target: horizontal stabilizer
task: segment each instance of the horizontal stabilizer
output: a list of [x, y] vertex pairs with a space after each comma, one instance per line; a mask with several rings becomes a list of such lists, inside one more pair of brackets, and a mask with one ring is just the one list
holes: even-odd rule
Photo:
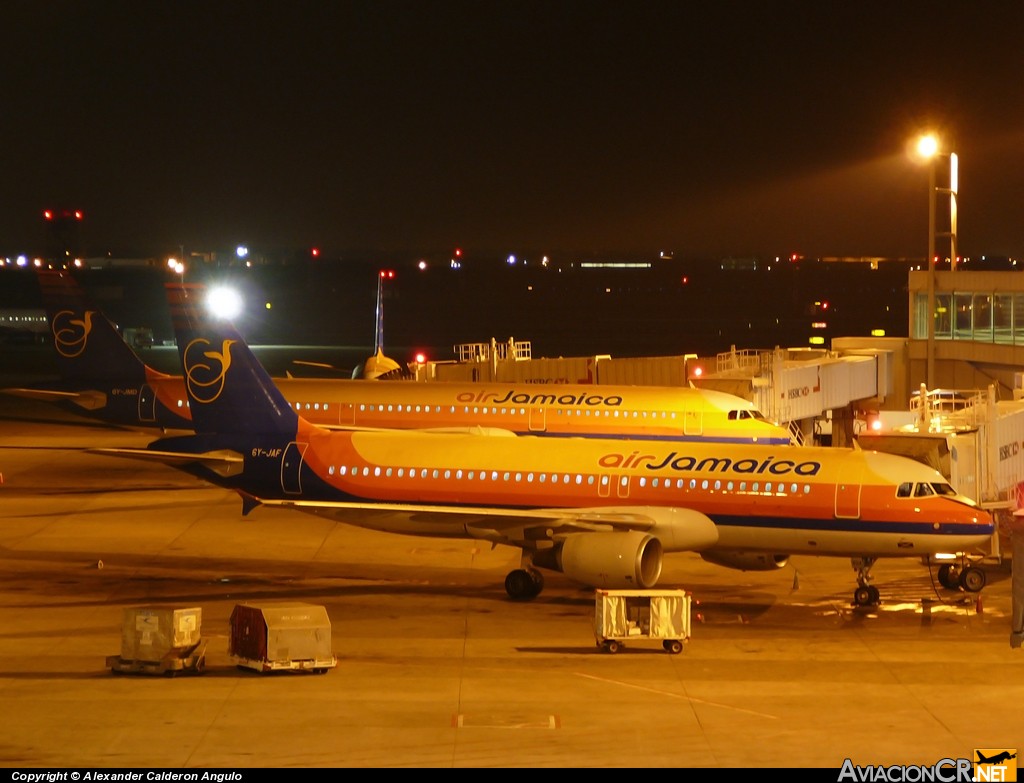
[[0, 391], [5, 394], [52, 403], [61, 402], [70, 402], [86, 410], [98, 410], [107, 406], [107, 395], [103, 392], [94, 390], [80, 391], [65, 391], [24, 388], [7, 388]]
[[199, 464], [225, 478], [242, 474], [244, 463], [242, 455], [230, 450], [220, 450], [201, 453], [189, 453], [127, 448], [95, 448], [85, 450], [89, 453], [105, 456], [118, 457], [163, 463], [169, 466], [176, 467], [192, 464]]

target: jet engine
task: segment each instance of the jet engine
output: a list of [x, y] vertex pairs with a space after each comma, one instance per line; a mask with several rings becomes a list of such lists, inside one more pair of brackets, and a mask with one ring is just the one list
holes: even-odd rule
[[754, 552], [701, 552], [701, 558], [712, 564], [743, 571], [769, 571], [783, 568], [788, 564], [789, 555]]
[[610, 589], [646, 589], [654, 586], [660, 576], [662, 568], [663, 549], [659, 540], [649, 534], [637, 531], [607, 532], [575, 533], [567, 536], [557, 551], [555, 568], [573, 580], [592, 587]]

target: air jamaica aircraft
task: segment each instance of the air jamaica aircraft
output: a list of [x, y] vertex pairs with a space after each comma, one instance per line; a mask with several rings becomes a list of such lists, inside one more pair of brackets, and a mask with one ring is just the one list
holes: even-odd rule
[[[767, 420], [748, 400], [720, 392], [690, 388], [630, 386], [503, 384], [280, 378], [273, 380], [292, 408], [313, 424], [338, 429], [402, 429], [461, 430], [478, 427], [497, 428], [520, 434], [682, 441], [754, 442], [776, 445], [791, 443], [789, 431]], [[3, 390], [8, 393], [57, 402], [78, 412], [115, 424], [168, 429], [192, 429], [191, 412], [183, 378], [162, 373], [146, 365], [100, 312], [88, 306], [83, 292], [68, 272], [42, 270], [39, 279], [62, 380], [54, 386]]]
[[[195, 434], [158, 439], [146, 449], [102, 449], [98, 453], [160, 461], [241, 494], [245, 514], [262, 505], [288, 508], [378, 530], [409, 535], [477, 539], [520, 548], [522, 565], [508, 574], [504, 586], [512, 599], [532, 599], [542, 591], [544, 570], [559, 572], [582, 584], [604, 588], [651, 588], [658, 582], [665, 553], [691, 551], [716, 564], [745, 570], [782, 568], [791, 554], [850, 557], [858, 567], [857, 605], [877, 604], [880, 595], [868, 576], [871, 565], [880, 557], [921, 557], [938, 553], [971, 553], [988, 543], [995, 527], [989, 514], [955, 491], [938, 472], [909, 458], [857, 449], [782, 446], [735, 442], [518, 437], [497, 429], [442, 434], [413, 431], [331, 431], [303, 418], [275, 385], [231, 325], [199, 318], [194, 291], [176, 284], [168, 287]], [[985, 573], [974, 567], [965, 589], [982, 589]]]

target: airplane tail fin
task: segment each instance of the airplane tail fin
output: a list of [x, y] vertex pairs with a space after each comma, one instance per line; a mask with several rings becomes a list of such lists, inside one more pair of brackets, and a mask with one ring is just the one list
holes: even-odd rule
[[146, 366], [122, 338], [112, 323], [98, 310], [89, 303], [84, 292], [68, 271], [39, 270], [37, 274], [44, 306], [50, 325], [58, 370], [63, 380], [76, 382], [100, 380], [140, 384], [146, 380]]
[[202, 315], [200, 298], [204, 289], [203, 285], [176, 282], [165, 284], [176, 339], [182, 363], [193, 424], [197, 433], [268, 435], [294, 437], [298, 426], [298, 417], [241, 336], [229, 322]]

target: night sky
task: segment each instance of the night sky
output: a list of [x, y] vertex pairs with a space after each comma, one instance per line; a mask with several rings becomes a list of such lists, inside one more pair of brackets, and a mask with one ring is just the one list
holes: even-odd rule
[[321, 2], [87, 2], [12, 0], [2, 4], [0, 253], [32, 252], [44, 239], [43, 208], [83, 209], [82, 239], [88, 254], [159, 253], [174, 249], [321, 247], [327, 257], [355, 253], [496, 253], [675, 253], [677, 258], [759, 255], [924, 257], [927, 243], [927, 172], [905, 154], [910, 139], [933, 128], [960, 157], [960, 251], [968, 256], [1024, 254], [1024, 2], [570, 2], [525, 0]]

